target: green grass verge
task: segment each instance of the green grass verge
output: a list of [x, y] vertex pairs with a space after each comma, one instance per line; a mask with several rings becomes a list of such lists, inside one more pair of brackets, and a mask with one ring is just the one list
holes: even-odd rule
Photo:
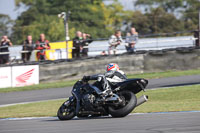
[[[42, 83], [38, 85], [27, 86], [23, 87], [7, 88], [0, 88], [0, 93], [3, 93], [17, 91], [36, 90], [41, 89], [56, 88], [60, 88], [70, 86], [72, 86], [78, 79], [77, 80], [69, 81], [64, 81], [48, 83]], [[200, 74], [200, 69], [195, 69], [197, 70], [178, 71], [174, 71], [158, 72], [152, 73], [136, 74], [128, 74], [127, 77], [130, 78], [141, 78], [152, 79], [156, 78], [173, 77], [189, 75], [196, 75]]]
[[175, 77], [182, 76], [195, 75], [199, 75], [200, 73], [200, 69], [193, 69], [193, 70], [177, 71], [178, 70], [170, 71], [160, 72], [146, 73], [131, 75], [127, 75], [129, 79], [130, 78], [139, 78], [154, 79], [160, 78]]
[[[137, 95], [137, 97], [138, 97], [143, 94], [148, 95], [149, 97], [149, 101], [140, 106], [136, 108], [133, 112], [141, 113], [154, 112], [178, 111], [183, 111], [200, 110], [200, 96], [199, 98], [200, 90], [200, 85], [192, 85], [194, 86], [189, 86], [170, 88], [166, 89], [152, 90], [147, 90], [146, 92], [142, 92]], [[44, 102], [34, 103], [19, 105], [15, 105], [7, 107], [1, 107], [0, 110], [0, 118], [21, 117], [33, 117], [52, 116], [56, 116], [57, 111], [60, 106], [65, 100], [64, 99], [62, 100], [46, 101]]]
[[41, 83], [37, 85], [34, 85], [22, 87], [15, 87], [11, 88], [13, 87], [7, 88], [0, 88], [0, 93], [4, 93], [17, 91], [21, 91], [36, 90], [44, 89], [53, 88], [60, 88], [64, 87], [73, 86], [76, 81], [77, 80], [72, 80], [74, 81], [61, 81], [57, 82], [45, 83]]
[[142, 94], [148, 95], [149, 97], [149, 101], [140, 106], [139, 106], [133, 111], [136, 112], [144, 113], [151, 112], [163, 112], [182, 111], [186, 111], [199, 110], [200, 112], [200, 96], [199, 98], [200, 90], [200, 85], [194, 85], [190, 86], [178, 87], [164, 89], [154, 90], [148, 90], [139, 94], [138, 97]]
[[25, 117], [35, 117], [52, 116], [56, 116], [57, 111], [60, 106], [65, 100], [64, 99], [62, 100], [57, 100], [51, 101], [39, 102], [26, 104], [16, 105], [5, 107], [0, 107], [0, 118], [9, 118], [18, 117], [16, 118]]

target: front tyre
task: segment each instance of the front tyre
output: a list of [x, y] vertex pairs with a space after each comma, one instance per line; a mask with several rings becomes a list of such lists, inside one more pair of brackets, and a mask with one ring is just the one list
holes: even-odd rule
[[73, 110], [75, 110], [73, 106], [71, 104], [67, 105], [64, 104], [68, 101], [64, 102], [58, 110], [57, 115], [57, 117], [61, 120], [68, 120], [72, 119], [75, 115], [75, 111]]
[[118, 96], [122, 99], [122, 104], [117, 106], [110, 106], [108, 107], [109, 113], [110, 113], [112, 117], [123, 117], [127, 115], [135, 108], [137, 103], [137, 99], [134, 93], [128, 90], [123, 91], [119, 92]]

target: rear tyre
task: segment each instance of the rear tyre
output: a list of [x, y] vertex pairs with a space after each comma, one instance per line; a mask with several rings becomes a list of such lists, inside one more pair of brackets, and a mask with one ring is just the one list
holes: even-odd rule
[[123, 117], [127, 115], [136, 107], [137, 99], [134, 93], [130, 91], [126, 90], [127, 91], [122, 91], [118, 94], [119, 96], [122, 100], [122, 104], [116, 107], [117, 106], [110, 106], [108, 107], [109, 113], [110, 113], [112, 117]]
[[72, 105], [71, 104], [68, 106], [64, 105], [65, 102], [64, 102], [59, 109], [57, 113], [57, 117], [61, 120], [68, 120], [72, 119], [75, 115], [75, 113]]

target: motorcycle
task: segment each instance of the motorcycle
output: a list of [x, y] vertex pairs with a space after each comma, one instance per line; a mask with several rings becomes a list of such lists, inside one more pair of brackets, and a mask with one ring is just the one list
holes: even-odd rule
[[111, 115], [113, 117], [124, 117], [131, 113], [134, 108], [140, 105], [148, 100], [148, 96], [144, 95], [137, 99], [135, 95], [136, 94], [143, 90], [143, 92], [148, 83], [148, 80], [144, 79], [128, 79], [124, 81], [111, 86], [113, 93], [111, 96], [106, 97], [101, 95], [103, 93], [102, 92], [97, 85], [93, 84], [89, 84], [88, 82], [84, 82], [81, 80], [77, 81], [74, 85], [71, 92], [72, 96], [68, 98], [68, 100], [63, 103], [58, 110], [57, 115], [57, 117], [61, 120], [69, 120], [76, 116], [80, 118], [83, 117], [90, 117], [107, 116]]

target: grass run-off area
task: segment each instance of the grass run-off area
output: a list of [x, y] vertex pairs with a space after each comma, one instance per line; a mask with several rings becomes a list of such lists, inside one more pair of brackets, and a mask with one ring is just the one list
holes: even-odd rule
[[[199, 110], [200, 112], [200, 96], [199, 98], [200, 90], [200, 85], [192, 85], [194, 86], [190, 86], [178, 87], [161, 89], [153, 90], [147, 90], [146, 92], [142, 92], [138, 93], [137, 97], [138, 97], [143, 94], [147, 95], [149, 96], [149, 100], [145, 103], [144, 104], [137, 107], [135, 109], [132, 113], [140, 113], [157, 112], [161, 112], [182, 111], [186, 111]], [[22, 117], [37, 117], [52, 116], [56, 116], [57, 111], [60, 106], [65, 100], [66, 99], [61, 99], [63, 100], [52, 100], [43, 102], [31, 103], [27, 104], [15, 105], [7, 107], [1, 107], [0, 110], [0, 118]]]
[[[130, 78], [140, 78], [153, 79], [157, 78], [174, 77], [181, 76], [192, 75], [196, 75], [200, 74], [200, 69], [196, 69], [194, 70], [178, 71], [170, 71], [160, 72], [150, 73], [134, 74], [127, 74], [127, 77]], [[63, 81], [47, 83], [41, 83], [38, 85], [27, 86], [23, 87], [7, 88], [0, 88], [0, 93], [3, 93], [17, 91], [36, 90], [41, 89], [56, 88], [60, 88], [70, 86], [72, 86], [78, 79], [77, 80], [67, 81]]]

